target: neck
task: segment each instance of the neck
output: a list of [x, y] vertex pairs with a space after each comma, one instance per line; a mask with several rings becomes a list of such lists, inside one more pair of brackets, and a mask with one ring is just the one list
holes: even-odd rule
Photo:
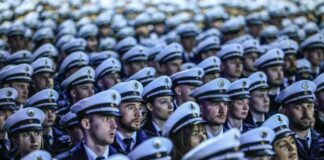
[[257, 113], [257, 112], [252, 111], [250, 112], [252, 115], [253, 119], [257, 122], [263, 122], [265, 119], [265, 114], [261, 113]]
[[43, 127], [43, 135], [48, 135], [51, 127]]
[[152, 120], [160, 129], [161, 131], [163, 129], [165, 122], [165, 121], [159, 119], [153, 116], [152, 115]]
[[272, 95], [277, 95], [280, 88], [278, 87], [271, 87], [269, 91], [269, 94]]
[[182, 104], [182, 100], [180, 96], [176, 96], [176, 102], [175, 100], [176, 104], [176, 105], [180, 106]]
[[103, 146], [99, 144], [94, 142], [90, 137], [91, 136], [85, 136], [85, 143], [87, 146], [88, 147], [98, 156], [102, 156], [108, 146], [109, 145], [105, 145]]
[[230, 117], [228, 117], [228, 121], [233, 128], [236, 128], [240, 129], [243, 122], [243, 120], [242, 119], [238, 119]]
[[296, 132], [297, 135], [302, 138], [305, 138], [310, 130], [309, 128], [304, 130], [301, 130], [295, 127], [294, 125], [290, 124], [290, 127], [292, 131]]
[[249, 76], [256, 71], [253, 71], [243, 70], [243, 73], [241, 73], [245, 76], [243, 77], [248, 77]]
[[125, 129], [121, 127], [118, 127], [117, 131], [118, 130], [120, 134], [122, 134], [124, 138], [132, 138], [132, 135], [137, 131], [128, 131]]
[[223, 125], [206, 125], [206, 130], [212, 134], [213, 136], [217, 136], [218, 135], [222, 132], [223, 128]]

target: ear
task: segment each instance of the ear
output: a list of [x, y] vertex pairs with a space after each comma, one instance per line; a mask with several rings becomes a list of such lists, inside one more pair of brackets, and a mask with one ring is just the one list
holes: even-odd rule
[[76, 92], [74, 88], [73, 88], [69, 90], [69, 93], [72, 98], [75, 98], [76, 96]]
[[286, 107], [280, 106], [280, 109], [279, 107], [278, 112], [283, 114], [287, 116], [288, 113], [287, 106]]
[[162, 65], [158, 64], [160, 67], [161, 74], [162, 72], [163, 74], [166, 73], [166, 64], [160, 64]]
[[181, 94], [181, 88], [179, 86], [175, 86], [174, 90], [175, 94], [180, 96]]
[[220, 65], [221, 71], [224, 71], [225, 67], [224, 65], [226, 64], [221, 63], [221, 67]]
[[164, 73], [162, 70], [162, 69], [158, 62], [154, 61], [154, 66], [157, 72], [160, 73]]
[[147, 110], [148, 109], [151, 113], [153, 109], [153, 105], [151, 103], [147, 103], [146, 106]]
[[90, 122], [89, 118], [84, 118], [81, 120], [81, 124], [82, 128], [86, 129], [87, 130], [91, 129], [90, 128]]

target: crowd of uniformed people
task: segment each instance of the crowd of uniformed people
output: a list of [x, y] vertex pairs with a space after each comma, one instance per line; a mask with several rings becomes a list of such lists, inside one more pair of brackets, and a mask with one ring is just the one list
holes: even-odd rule
[[324, 160], [324, 1], [320, 0], [174, 0], [5, 0], [0, 3], [0, 160], [140, 160], [242, 160]]

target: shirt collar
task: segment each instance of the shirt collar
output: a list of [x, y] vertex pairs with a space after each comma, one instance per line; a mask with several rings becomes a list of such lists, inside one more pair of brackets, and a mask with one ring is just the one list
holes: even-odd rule
[[305, 138], [299, 137], [296, 133], [297, 138], [304, 140], [306, 140], [309, 147], [311, 146], [312, 139], [311, 130], [309, 129], [307, 134]]
[[[116, 131], [116, 140], [119, 145], [125, 150], [127, 146], [125, 145], [123, 141], [125, 138], [119, 131]], [[134, 132], [131, 137], [132, 137], [132, 141], [131, 148], [135, 146], [133, 145], [137, 142], [136, 141], [137, 132]]]
[[86, 151], [86, 153], [88, 157], [89, 160], [96, 160], [96, 158], [101, 156], [105, 158], [105, 160], [108, 160], [109, 149], [108, 145], [106, 148], [103, 154], [104, 155], [97, 156], [87, 145], [83, 142], [84, 147]]
[[49, 136], [53, 138], [53, 130], [51, 126], [48, 133], [48, 137]]
[[156, 123], [152, 120], [153, 125], [157, 132], [162, 131]]

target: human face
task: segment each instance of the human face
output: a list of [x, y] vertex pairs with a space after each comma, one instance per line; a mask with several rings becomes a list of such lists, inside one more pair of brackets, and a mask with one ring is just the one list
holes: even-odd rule
[[195, 36], [189, 36], [191, 37], [187, 37], [181, 38], [180, 42], [183, 47], [185, 51], [190, 52], [191, 52], [191, 51], [196, 44], [196, 40]]
[[225, 76], [232, 78], [239, 78], [241, 75], [243, 70], [243, 66], [242, 61], [240, 58], [231, 58], [226, 60], [220, 65], [222, 66], [222, 70], [224, 71]]
[[278, 87], [282, 85], [284, 76], [282, 75], [284, 74], [283, 71], [283, 66], [275, 66], [271, 67], [267, 67], [265, 70], [266, 76], [267, 74], [269, 84], [274, 85], [272, 86], [276, 86]]
[[71, 94], [74, 98], [77, 102], [78, 101], [87, 97], [89, 97], [93, 95], [94, 93], [94, 87], [92, 83], [85, 83], [87, 84], [82, 84], [74, 86], [72, 90], [72, 94]]
[[52, 127], [54, 125], [56, 118], [56, 111], [52, 109], [44, 109], [42, 110], [45, 114], [45, 119], [43, 123], [43, 126], [46, 127]]
[[229, 104], [230, 109], [229, 110], [229, 114], [232, 118], [239, 119], [241, 120], [246, 118], [248, 114], [249, 108], [249, 99], [236, 99], [238, 100], [233, 100], [229, 103], [230, 105]]
[[51, 90], [54, 86], [53, 75], [49, 73], [42, 73], [34, 75], [32, 79], [33, 79], [33, 85], [32, 85], [35, 90], [35, 91], [39, 91], [41, 90], [50, 88]]
[[4, 127], [5, 120], [6, 121], [7, 120], [9, 116], [13, 114], [13, 111], [11, 110], [0, 110], [0, 133], [6, 132], [5, 131], [3, 127]]
[[322, 111], [324, 110], [324, 90], [321, 91], [316, 93], [316, 97], [317, 103], [316, 101], [317, 104], [317, 108]]
[[206, 83], [208, 83], [208, 82], [220, 77], [220, 73], [213, 73], [209, 74], [205, 74], [203, 78], [204, 85]]
[[190, 139], [190, 144], [192, 148], [193, 148], [198, 145], [202, 142], [207, 139], [207, 136], [205, 127], [202, 125], [194, 125], [192, 131]]
[[20, 50], [22, 50], [26, 48], [25, 38], [24, 37], [19, 35], [20, 36], [16, 35], [18, 36], [12, 36], [8, 37], [8, 41], [9, 47], [13, 52]]
[[255, 90], [251, 92], [251, 97], [250, 102], [251, 110], [257, 113], [261, 113], [264, 114], [269, 112], [269, 99], [268, 90]]
[[110, 33], [110, 29], [111, 30], [109, 26], [110, 25], [104, 25], [106, 26], [101, 26], [99, 30], [100, 31], [100, 35], [103, 37], [108, 37]]
[[114, 72], [114, 73], [107, 74], [102, 77], [99, 81], [100, 84], [103, 89], [108, 89], [118, 83], [121, 82], [120, 75], [118, 72]]
[[296, 62], [296, 56], [294, 55], [286, 55], [284, 58], [284, 72], [287, 76], [291, 76], [295, 75], [297, 69]]
[[203, 117], [209, 124], [216, 125], [221, 125], [225, 123], [227, 115], [227, 110], [228, 110], [227, 106], [227, 102], [219, 102], [203, 101], [201, 106], [203, 113]]
[[91, 37], [86, 38], [87, 44], [86, 48], [88, 48], [86, 49], [93, 52], [97, 50], [98, 42], [97, 38], [93, 36], [89, 36]]
[[135, 61], [137, 62], [133, 62], [125, 64], [127, 71], [128, 75], [132, 75], [139, 71], [140, 70], [147, 66], [147, 62], [145, 61]]
[[16, 101], [18, 104], [22, 104], [27, 100], [29, 92], [29, 88], [30, 84], [26, 82], [12, 82], [11, 87], [12, 87], [16, 89], [18, 93], [18, 97], [17, 97]]
[[147, 37], [149, 34], [149, 29], [147, 25], [144, 25], [136, 27], [136, 33], [137, 35]]
[[319, 66], [324, 57], [322, 56], [324, 56], [324, 52], [323, 49], [317, 48], [318, 49], [314, 49], [307, 51], [305, 51], [305, 56], [307, 60], [309, 60], [313, 67], [314, 66]]
[[159, 35], [163, 34], [165, 31], [165, 25], [162, 23], [158, 23], [160, 24], [155, 24], [154, 27], [154, 31]]
[[309, 102], [305, 102], [303, 103], [293, 104], [289, 104], [287, 107], [286, 113], [289, 119], [289, 124], [290, 128], [294, 131], [302, 131], [306, 130], [310, 128], [312, 124], [312, 118], [314, 115], [314, 104]]
[[171, 96], [160, 96], [162, 97], [158, 97], [154, 98], [153, 102], [153, 106], [151, 111], [152, 113], [152, 117], [159, 119], [159, 120], [166, 121], [168, 118], [173, 112], [174, 108], [173, 104], [173, 100]]
[[254, 63], [258, 57], [259, 57], [257, 53], [250, 53], [245, 55], [244, 56], [244, 70], [249, 71], [247, 72], [252, 72], [257, 70], [253, 67]]
[[94, 114], [90, 119], [90, 130], [89, 128], [90, 135], [96, 144], [98, 144], [102, 146], [105, 146], [114, 142], [115, 135], [117, 127], [116, 120], [114, 116], [106, 116], [98, 114]]
[[42, 132], [40, 131], [28, 131], [19, 133], [18, 134], [16, 137], [17, 139], [14, 140], [15, 145], [18, 147], [18, 152], [20, 156], [22, 156], [26, 155], [31, 152], [36, 150], [40, 150], [42, 142]]
[[215, 56], [218, 51], [217, 49], [209, 49], [211, 50], [207, 50], [207, 51], [203, 53], [202, 52], [200, 56], [202, 60], [206, 59], [212, 56]]
[[285, 137], [284, 137], [274, 141], [273, 145], [274, 151], [275, 149], [276, 154], [280, 160], [297, 160], [298, 158], [297, 153], [297, 149], [295, 141], [293, 137], [291, 136], [287, 136]]
[[181, 69], [182, 61], [183, 60], [179, 58], [179, 59], [172, 60], [168, 61], [164, 64], [161, 65], [161, 67], [164, 72], [164, 74], [169, 76], [175, 73], [180, 71]]
[[196, 88], [197, 88], [197, 86], [187, 85], [179, 85], [180, 91], [181, 93], [180, 94], [182, 102], [192, 101], [196, 101], [195, 100], [194, 98], [189, 96], [192, 91]]
[[119, 127], [121, 127], [124, 129], [133, 132], [131, 131], [136, 131], [140, 130], [142, 118], [142, 103], [140, 102], [123, 102], [119, 105], [119, 109], [122, 115], [122, 116], [119, 120]]

